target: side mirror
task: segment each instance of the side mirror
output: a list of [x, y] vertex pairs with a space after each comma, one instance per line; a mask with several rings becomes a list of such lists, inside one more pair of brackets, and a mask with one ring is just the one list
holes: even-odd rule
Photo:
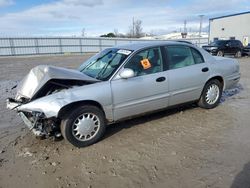
[[119, 73], [121, 74], [119, 74], [122, 79], [127, 79], [135, 76], [135, 72], [131, 69], [129, 68], [125, 68]]

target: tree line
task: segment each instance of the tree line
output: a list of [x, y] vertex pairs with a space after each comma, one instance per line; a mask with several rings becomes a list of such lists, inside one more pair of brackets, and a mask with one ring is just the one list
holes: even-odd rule
[[133, 22], [131, 26], [129, 26], [129, 31], [125, 34], [123, 34], [119, 33], [117, 29], [114, 30], [114, 32], [112, 32], [99, 36], [102, 37], [109, 37], [113, 38], [117, 37], [122, 38], [139, 38], [144, 36], [142, 24], [142, 21], [140, 20], [136, 20], [134, 21], [133, 19]]

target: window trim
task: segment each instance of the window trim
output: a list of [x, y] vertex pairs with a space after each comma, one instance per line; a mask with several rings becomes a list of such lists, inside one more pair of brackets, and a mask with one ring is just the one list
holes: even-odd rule
[[[195, 64], [200, 64], [205, 63], [205, 60], [203, 56], [200, 52], [200, 51], [192, 47], [190, 47], [191, 51]], [[194, 55], [192, 51], [192, 50], [196, 50], [194, 51], [198, 52], [198, 54], [202, 57], [202, 61], [204, 62], [200, 63], [196, 63], [195, 60]]]
[[166, 52], [165, 47], [167, 46], [160, 46], [161, 50], [162, 57], [163, 63], [163, 71], [165, 71], [169, 70], [169, 63], [167, 62], [169, 62], [167, 50]]

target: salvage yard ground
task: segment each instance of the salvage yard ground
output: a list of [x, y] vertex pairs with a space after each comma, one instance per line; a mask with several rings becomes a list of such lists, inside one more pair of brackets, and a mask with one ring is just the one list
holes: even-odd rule
[[245, 188], [250, 187], [250, 58], [246, 57], [239, 59], [242, 76], [240, 83], [236, 88], [224, 93], [221, 104], [217, 108], [210, 110], [205, 110], [192, 105], [164, 111], [116, 124], [109, 127], [103, 140], [96, 144], [86, 148], [78, 149], [69, 144], [64, 140], [54, 142], [52, 139], [42, 140], [36, 139], [25, 127], [18, 116], [13, 112], [8, 111], [5, 107], [5, 99], [16, 92], [10, 89], [33, 67], [40, 64], [47, 64], [73, 68], [78, 67], [88, 56], [56, 56], [0, 58], [0, 188], [13, 187], [102, 187], [188, 187], [192, 188], [201, 187], [236, 187]]

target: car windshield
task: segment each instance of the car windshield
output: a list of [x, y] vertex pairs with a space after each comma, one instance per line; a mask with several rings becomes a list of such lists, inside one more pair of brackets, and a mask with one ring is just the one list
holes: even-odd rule
[[111, 76], [124, 61], [129, 55], [132, 51], [122, 49], [112, 48], [108, 48], [99, 53], [92, 57], [81, 65], [78, 70], [83, 73], [91, 77], [101, 80], [108, 80]]
[[228, 41], [222, 40], [217, 40], [211, 43], [209, 44], [213, 46], [218, 46], [223, 45]]

